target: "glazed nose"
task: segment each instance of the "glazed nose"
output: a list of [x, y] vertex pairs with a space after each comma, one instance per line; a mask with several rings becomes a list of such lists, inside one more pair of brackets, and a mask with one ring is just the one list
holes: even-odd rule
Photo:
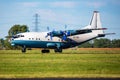
[[15, 46], [14, 40], [11, 40], [11, 46]]

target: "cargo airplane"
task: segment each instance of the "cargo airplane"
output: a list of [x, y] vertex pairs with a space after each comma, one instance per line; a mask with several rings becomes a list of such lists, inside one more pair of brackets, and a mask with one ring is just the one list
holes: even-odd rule
[[26, 32], [17, 34], [12, 36], [11, 41], [10, 41], [12, 46], [21, 46], [22, 48], [22, 52], [24, 53], [26, 52], [26, 48], [42, 48], [41, 52], [44, 53], [48, 53], [51, 51], [48, 49], [54, 49], [55, 52], [57, 52], [61, 53], [63, 48], [64, 49], [74, 47], [91, 40], [99, 37], [105, 37], [103, 36], [108, 35], [103, 31], [107, 28], [102, 28], [100, 19], [100, 15], [98, 11], [94, 11], [93, 14], [93, 16], [89, 25], [81, 29], [75, 30], [61, 30], [57, 31], [41, 32]]

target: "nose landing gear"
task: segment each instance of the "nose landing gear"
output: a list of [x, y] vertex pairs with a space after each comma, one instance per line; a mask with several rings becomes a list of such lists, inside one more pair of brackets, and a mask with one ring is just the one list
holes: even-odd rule
[[25, 44], [22, 48], [22, 53], [25, 53], [26, 52], [26, 48]]

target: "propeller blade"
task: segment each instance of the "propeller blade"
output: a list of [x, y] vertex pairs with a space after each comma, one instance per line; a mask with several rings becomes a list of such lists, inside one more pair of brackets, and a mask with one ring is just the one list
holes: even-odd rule
[[49, 35], [49, 34], [48, 32], [47, 35], [45, 37], [46, 39]]
[[62, 41], [63, 39], [65, 41], [67, 38], [66, 34], [65, 36], [64, 34], [62, 37]]
[[48, 32], [50, 29], [48, 25], [47, 28]]
[[49, 35], [51, 40], [52, 40], [53, 34], [52, 36], [53, 32], [50, 32], [46, 34], [48, 35], [45, 36], [46, 39]]
[[70, 32], [69, 31], [65, 33], [67, 34], [65, 35], [70, 36]]
[[66, 30], [67, 26], [65, 23], [65, 28]]
[[51, 41], [52, 40], [52, 36], [50, 36]]

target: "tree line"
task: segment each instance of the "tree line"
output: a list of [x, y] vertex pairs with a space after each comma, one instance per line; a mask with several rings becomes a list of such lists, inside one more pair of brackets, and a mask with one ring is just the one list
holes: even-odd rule
[[101, 38], [99, 39], [95, 39], [91, 41], [84, 43], [79, 46], [81, 48], [120, 48], [120, 39], [115, 39], [111, 40], [106, 38]]
[[[120, 39], [115, 39], [111, 40], [106, 38], [101, 38], [99, 39], [95, 39], [88, 42], [86, 42], [78, 46], [80, 48], [120, 48]], [[15, 47], [11, 46], [9, 39], [13, 36], [11, 35], [13, 35], [24, 32], [28, 32], [29, 31], [27, 25], [14, 25], [9, 29], [8, 34], [9, 35], [5, 37], [7, 38], [5, 39], [0, 38], [0, 49], [20, 49], [20, 47]]]

